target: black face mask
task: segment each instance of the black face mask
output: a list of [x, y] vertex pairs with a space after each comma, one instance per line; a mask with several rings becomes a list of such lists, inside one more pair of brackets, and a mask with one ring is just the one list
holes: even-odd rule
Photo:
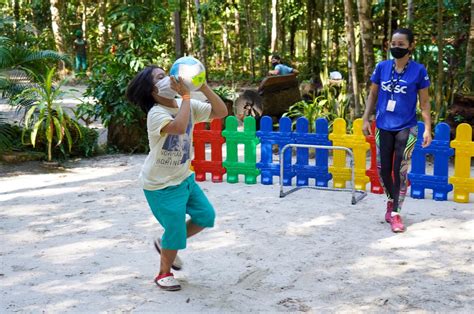
[[277, 63], [279, 62], [272, 62], [272, 66], [274, 67], [279, 64]]
[[409, 52], [408, 48], [393, 47], [395, 48], [390, 48], [391, 55], [396, 59], [398, 59], [403, 58], [406, 54], [410, 53]]

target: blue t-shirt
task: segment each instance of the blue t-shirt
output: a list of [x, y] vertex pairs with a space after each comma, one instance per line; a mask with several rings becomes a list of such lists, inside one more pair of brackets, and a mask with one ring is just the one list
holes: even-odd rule
[[[410, 59], [407, 67], [400, 77], [398, 73], [394, 70], [393, 78], [393, 85], [392, 83], [392, 72], [394, 60], [387, 60], [378, 63], [371, 77], [371, 81], [379, 86], [378, 98], [376, 108], [376, 122], [377, 128], [392, 131], [396, 131], [412, 127], [417, 124], [416, 113], [416, 109], [418, 90], [426, 88], [430, 85], [429, 77], [424, 66]], [[396, 100], [395, 108], [391, 111], [387, 111], [387, 106], [390, 99]], [[392, 85], [394, 86], [394, 92], [392, 95]]]
[[282, 64], [279, 64], [275, 66], [275, 70], [278, 70], [278, 75], [286, 75], [292, 73], [293, 69], [293, 68], [290, 67]]

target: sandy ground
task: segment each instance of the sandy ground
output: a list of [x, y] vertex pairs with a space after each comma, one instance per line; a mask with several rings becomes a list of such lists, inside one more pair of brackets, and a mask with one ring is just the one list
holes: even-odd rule
[[178, 292], [163, 292], [152, 282], [159, 266], [159, 258], [152, 245], [153, 238], [163, 231], [152, 215], [136, 179], [145, 155], [109, 155], [86, 160], [78, 160], [67, 163], [63, 171], [47, 171], [34, 162], [13, 166], [0, 165], [0, 231], [1, 237], [0, 312], [94, 313], [99, 312], [300, 312], [474, 312], [473, 248], [474, 228], [472, 194], [470, 204], [408, 199], [403, 212], [408, 229], [404, 234], [393, 234], [384, 220], [384, 196], [371, 194], [357, 205], [350, 205], [350, 195], [342, 192], [302, 190], [279, 199], [278, 185], [269, 186], [204, 182], [200, 184], [216, 208], [217, 216], [216, 226], [191, 239], [186, 250], [179, 252], [185, 264], [183, 270], [175, 273], [184, 288]]
[[[216, 208], [217, 219], [215, 228], [205, 231], [189, 241], [188, 248], [180, 253], [185, 263], [183, 271], [175, 272], [184, 289], [179, 292], [163, 292], [152, 282], [160, 263], [152, 244], [153, 239], [162, 233], [162, 229], [153, 217], [137, 184], [137, 176], [145, 155], [109, 155], [95, 158], [71, 161], [65, 164], [65, 169], [53, 171], [42, 168], [38, 161], [16, 165], [0, 165], [0, 288], [0, 313], [25, 312], [65, 313], [128, 312], [378, 312], [474, 312], [474, 271], [473, 264], [474, 216], [472, 196], [470, 204], [407, 199], [403, 212], [408, 229], [405, 234], [393, 234], [384, 220], [384, 196], [371, 194], [357, 205], [350, 205], [350, 195], [346, 193], [309, 190], [300, 190], [280, 200], [278, 185], [269, 186], [204, 182], [200, 184]], [[84, 86], [75, 86], [63, 100], [64, 107], [72, 108], [79, 103]], [[1, 99], [0, 108], [12, 122], [22, 119]], [[94, 126], [99, 130], [101, 145], [106, 141], [106, 130], [98, 121]]]

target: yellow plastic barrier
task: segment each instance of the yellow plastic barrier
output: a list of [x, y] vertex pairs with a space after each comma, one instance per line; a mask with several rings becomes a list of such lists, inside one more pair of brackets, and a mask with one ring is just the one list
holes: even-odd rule
[[470, 171], [471, 159], [474, 155], [474, 143], [472, 140], [472, 127], [466, 123], [459, 124], [456, 129], [456, 137], [450, 144], [451, 147], [455, 149], [454, 170], [454, 175], [449, 178], [449, 183], [453, 184], [454, 202], [465, 203], [469, 202], [470, 193], [474, 193], [474, 178], [470, 178]]
[[[343, 118], [338, 118], [334, 121], [333, 128], [333, 132], [329, 134], [329, 138], [332, 142], [334, 146], [341, 146], [351, 148], [354, 154], [355, 180], [355, 189], [366, 191], [366, 184], [370, 181], [368, 176], [366, 174], [366, 158], [367, 152], [370, 148], [370, 144], [366, 142], [366, 138], [362, 131], [363, 119], [356, 119], [353, 124], [352, 134], [346, 134], [346, 122]], [[346, 188], [346, 182], [351, 179], [351, 170], [346, 165], [346, 153], [343, 151], [334, 151], [333, 158], [333, 165], [329, 167], [329, 171], [333, 174], [333, 186], [336, 188]]]

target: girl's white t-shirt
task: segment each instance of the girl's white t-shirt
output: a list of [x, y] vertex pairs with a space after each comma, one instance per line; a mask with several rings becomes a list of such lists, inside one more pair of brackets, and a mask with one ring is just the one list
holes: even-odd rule
[[[191, 99], [190, 103], [191, 111], [190, 120], [185, 134], [177, 135], [173, 135], [160, 132], [167, 124], [173, 121], [179, 110], [179, 108], [171, 108], [157, 104], [148, 112], [147, 119], [147, 128], [150, 151], [143, 165], [139, 178], [139, 182], [142, 188], [146, 190], [157, 190], [165, 188], [169, 186], [177, 185], [184, 181], [192, 172], [190, 168], [193, 126], [196, 123], [208, 121], [212, 109], [210, 104], [196, 100]], [[183, 99], [175, 99], [180, 108]]]

